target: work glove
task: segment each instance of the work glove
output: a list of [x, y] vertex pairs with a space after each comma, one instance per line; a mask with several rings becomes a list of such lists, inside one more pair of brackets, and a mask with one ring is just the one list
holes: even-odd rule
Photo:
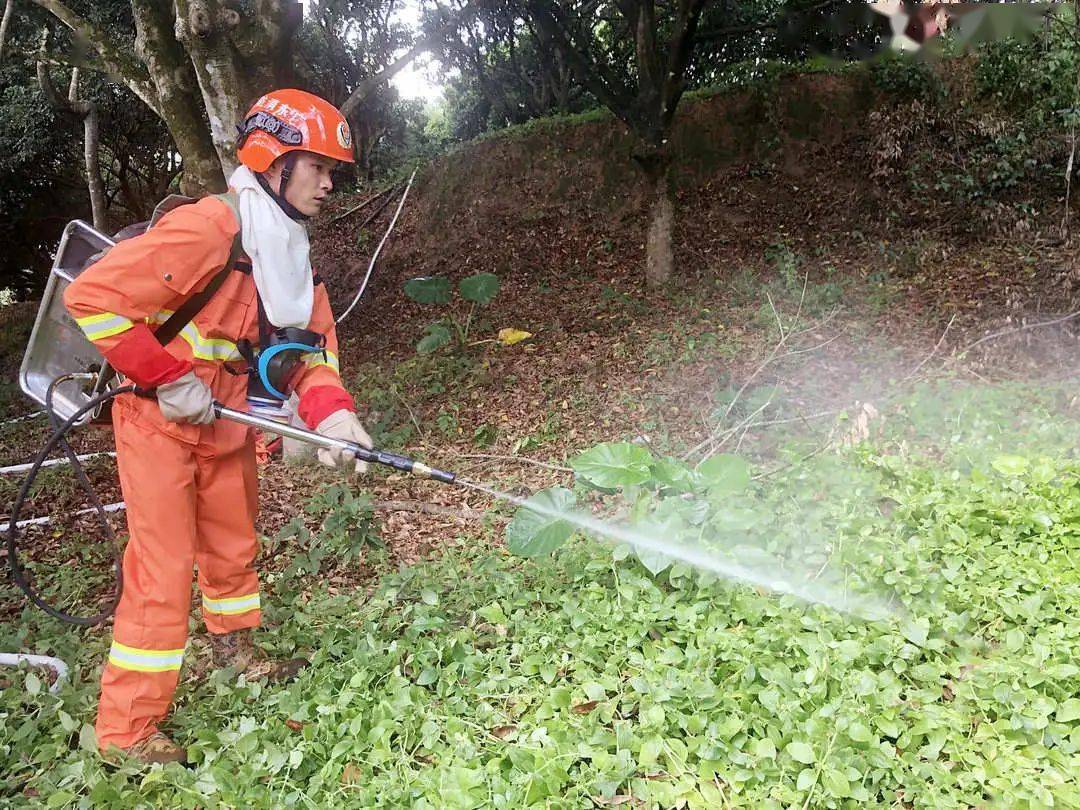
[[[316, 428], [316, 432], [330, 438], [352, 442], [368, 449], [373, 447], [372, 441], [355, 414], [342, 408], [323, 419]], [[319, 449], [317, 455], [319, 462], [328, 466], [346, 468], [355, 460], [355, 474], [364, 474], [367, 470], [367, 462], [356, 460], [353, 453], [339, 449]]]
[[195, 375], [194, 371], [190, 371], [172, 382], [159, 385], [156, 390], [157, 401], [161, 412], [165, 419], [171, 422], [207, 425], [216, 420], [213, 408], [213, 396], [208, 386]]

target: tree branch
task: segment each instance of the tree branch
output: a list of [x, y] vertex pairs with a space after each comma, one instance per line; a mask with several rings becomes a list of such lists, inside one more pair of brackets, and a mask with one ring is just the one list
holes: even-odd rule
[[[84, 156], [86, 167], [87, 188], [89, 193], [94, 227], [99, 230], [105, 230], [105, 208], [106, 202], [99, 158], [99, 130], [97, 106], [91, 101], [78, 101], [78, 68], [73, 70], [67, 99], [61, 96], [53, 83], [50, 70], [44, 61], [39, 59], [36, 64], [37, 77], [42, 90], [50, 105], [63, 112], [74, 115], [80, 119], [84, 126]], [[43, 31], [40, 52], [43, 56], [47, 48], [48, 28]]]
[[706, 0], [681, 0], [678, 5], [678, 13], [675, 30], [672, 36], [667, 72], [663, 85], [662, 104], [660, 115], [661, 125], [665, 130], [670, 126], [685, 86], [685, 73], [690, 63], [696, 41], [697, 28]]
[[423, 53], [431, 49], [441, 37], [442, 32], [449, 26], [459, 24], [468, 20], [476, 9], [476, 5], [471, 2], [441, 26], [440, 30], [420, 39], [402, 56], [375, 74], [362, 80], [340, 108], [340, 112], [347, 119], [375, 92]]
[[76, 37], [89, 43], [98, 53], [106, 70], [124, 84], [152, 109], [157, 110], [157, 94], [146, 72], [118, 46], [112, 42], [106, 33], [71, 10], [59, 0], [31, 0], [37, 5], [47, 11], [73, 32]]
[[957, 353], [962, 356], [981, 344], [1007, 336], [1027, 331], [1062, 324], [1080, 318], [1080, 309], [1069, 314], [1049, 320], [1001, 330], [986, 336], [970, 344]]
[[419, 41], [404, 55], [377, 73], [359, 82], [347, 100], [341, 106], [340, 111], [345, 118], [349, 118], [366, 100], [398, 73], [416, 59], [419, 55], [432, 47], [434, 37], [428, 37]]
[[69, 85], [68, 96], [68, 101], [74, 105], [78, 100], [78, 94], [80, 75], [80, 68], [76, 67], [72, 69]]
[[580, 83], [599, 101], [607, 107], [635, 133], [640, 133], [641, 124], [636, 115], [635, 93], [613, 77], [589, 56], [586, 48], [578, 48], [559, 9], [549, 0], [528, 0], [527, 8], [543, 43], [561, 53]]

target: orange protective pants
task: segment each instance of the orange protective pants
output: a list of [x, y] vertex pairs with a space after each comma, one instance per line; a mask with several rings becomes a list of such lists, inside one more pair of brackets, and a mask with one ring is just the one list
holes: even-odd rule
[[237, 433], [241, 426], [220, 421], [201, 429], [196, 444], [163, 432], [140, 413], [141, 406], [117, 399], [113, 417], [119, 474], [126, 505], [130, 539], [123, 558], [124, 591], [116, 612], [112, 649], [103, 674], [96, 730], [99, 748], [105, 750], [114, 745], [123, 749], [151, 735], [168, 711], [178, 680], [188, 631], [193, 567], [197, 566], [203, 618], [209, 632], [220, 634], [260, 624], [258, 579], [253, 564], [258, 548], [254, 527], [257, 508], [257, 481], [254, 439]]

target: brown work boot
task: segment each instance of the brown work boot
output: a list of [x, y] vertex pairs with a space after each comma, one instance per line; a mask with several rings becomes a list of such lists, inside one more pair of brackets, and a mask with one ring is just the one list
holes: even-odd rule
[[282, 660], [269, 659], [253, 643], [252, 632], [249, 628], [222, 634], [210, 634], [210, 643], [213, 666], [217, 668], [232, 667], [241, 672], [250, 680], [265, 678], [272, 682], [282, 682], [294, 679], [300, 671], [308, 666], [310, 662], [302, 658]]
[[176, 763], [187, 763], [187, 753], [186, 749], [173, 743], [166, 734], [156, 730], [153, 734], [127, 748], [121, 749], [114, 747], [113, 752], [118, 751], [124, 758], [147, 764], [178, 762]]

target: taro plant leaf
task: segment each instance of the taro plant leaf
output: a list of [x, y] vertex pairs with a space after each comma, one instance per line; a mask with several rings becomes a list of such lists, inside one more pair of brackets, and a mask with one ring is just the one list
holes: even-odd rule
[[[574, 525], [557, 515], [573, 508], [575, 504], [574, 494], [562, 487], [555, 487], [536, 493], [524, 503], [506, 528], [507, 547], [512, 554], [524, 557], [537, 557], [550, 554], [564, 544], [574, 531]], [[533, 505], [545, 511], [534, 511], [529, 505]]]
[[[644, 520], [633, 527], [635, 534], [662, 543], [665, 537], [678, 537], [677, 528], [686, 525], [681, 521], [673, 517], [665, 521], [653, 519]], [[634, 553], [647, 570], [655, 576], [673, 564], [675, 560], [656, 548], [640, 544], [633, 544]]]
[[599, 444], [574, 458], [570, 463], [577, 475], [595, 486], [603, 488], [615, 488], [642, 484], [652, 477], [650, 469], [652, 458], [648, 450], [640, 446], [625, 442]]
[[[688, 527], [685, 519], [676, 511], [683, 502], [679, 499], [666, 499], [652, 516], [633, 527], [636, 534], [653, 541], [663, 547], [666, 542], [673, 540], [677, 542], [686, 534]], [[634, 551], [640, 562], [655, 576], [675, 563], [676, 559], [660, 549], [642, 544], [634, 544]]]
[[423, 304], [445, 304], [450, 302], [451, 294], [451, 285], [447, 278], [433, 276], [413, 278], [407, 281], [404, 286], [405, 293], [410, 299]]
[[418, 343], [416, 348], [419, 353], [430, 353], [449, 343], [451, 339], [451, 332], [442, 324], [430, 324], [427, 328], [427, 334]]
[[459, 291], [462, 297], [469, 301], [482, 305], [488, 305], [498, 292], [500, 287], [500, 280], [496, 275], [489, 273], [481, 273], [463, 279], [459, 285]]
[[679, 492], [688, 492], [693, 489], [694, 475], [685, 465], [669, 457], [665, 457], [652, 462], [651, 470], [653, 479], [663, 487], [667, 487]]
[[730, 454], [719, 454], [711, 457], [698, 466], [697, 473], [702, 484], [711, 491], [718, 494], [731, 494], [741, 492], [749, 486], [751, 480], [749, 465], [746, 460], [738, 456]]

